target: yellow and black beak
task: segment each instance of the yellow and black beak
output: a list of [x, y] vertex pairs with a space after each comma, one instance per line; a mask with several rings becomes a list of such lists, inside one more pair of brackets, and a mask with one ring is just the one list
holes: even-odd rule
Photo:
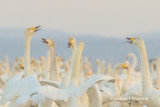
[[133, 43], [135, 39], [136, 38], [125, 38], [130, 41], [127, 41], [127, 43], [133, 44]]
[[35, 32], [39, 31], [40, 30], [42, 29], [38, 29], [42, 26], [36, 26], [38, 27], [33, 27], [29, 29], [32, 30]]
[[43, 38], [42, 37], [42, 42], [46, 44], [48, 44], [48, 43], [47, 39]]
[[124, 63], [125, 64], [121, 64], [121, 68], [124, 69], [128, 69], [128, 66]]
[[18, 64], [20, 69], [24, 69], [24, 68], [22, 64]]
[[72, 46], [73, 40], [74, 39], [70, 38], [68, 43], [66, 44], [68, 44], [68, 48], [70, 48], [71, 44]]

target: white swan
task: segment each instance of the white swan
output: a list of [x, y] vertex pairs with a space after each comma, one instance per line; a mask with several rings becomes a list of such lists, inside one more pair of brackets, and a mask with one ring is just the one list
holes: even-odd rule
[[69, 37], [68, 48], [71, 47], [72, 49], [72, 61], [68, 71], [66, 73], [61, 82], [60, 88], [66, 88], [67, 87], [69, 83], [72, 70], [73, 64], [73, 62], [77, 49], [76, 41], [74, 37], [71, 37], [70, 39]]
[[[38, 26], [36, 27], [29, 28], [25, 30], [25, 43], [24, 60], [24, 70], [25, 76], [26, 77], [22, 78], [23, 74], [23, 72], [21, 72], [19, 73], [8, 82], [4, 90], [4, 94], [2, 96], [2, 102], [5, 103], [8, 101], [10, 101], [16, 105], [16, 106], [24, 104], [27, 106], [30, 106], [31, 104], [30, 99], [34, 100], [42, 100], [40, 99], [32, 99], [33, 96], [37, 96], [32, 94], [37, 92], [37, 91], [40, 86], [40, 85], [36, 78], [32, 76], [33, 74], [30, 68], [30, 41], [35, 32], [38, 31], [40, 26]], [[44, 101], [46, 99], [42, 97], [41, 97]], [[38, 101], [36, 101], [36, 102], [40, 102]]]
[[[129, 88], [134, 86], [134, 85], [138, 85], [138, 87], [141, 81], [139, 81], [139, 77], [137, 77], [136, 79], [135, 78], [133, 78], [133, 75], [131, 75], [130, 65], [128, 61], [125, 62], [127, 67], [127, 79], [125, 81], [123, 81], [123, 84], [121, 89], [121, 94], [123, 94], [126, 93], [126, 91], [128, 91]], [[139, 94], [140, 95], [138, 92], [139, 90], [137, 92], [137, 95]], [[136, 91], [134, 91], [135, 93]], [[136, 76], [135, 77], [136, 77]], [[136, 88], [136, 87], [135, 87]], [[137, 88], [138, 89], [138, 88]], [[135, 89], [136, 90], [136, 89]], [[142, 91], [141, 92], [142, 92]]]
[[135, 44], [137, 47], [139, 51], [141, 61], [141, 65], [142, 81], [142, 95], [143, 97], [147, 97], [149, 99], [146, 101], [144, 101], [145, 104], [152, 107], [160, 107], [160, 101], [159, 103], [160, 97], [160, 91], [156, 89], [153, 87], [150, 75], [148, 60], [148, 58], [146, 50], [144, 41], [140, 38], [126, 38], [130, 41], [127, 41], [132, 44]]
[[120, 95], [120, 87], [118, 73], [121, 69], [127, 69], [127, 67], [125, 63], [118, 63], [120, 64], [116, 64], [116, 67], [115, 65], [113, 75], [116, 79], [116, 82], [113, 84], [101, 84], [100, 87], [100, 91], [102, 92], [103, 100], [103, 106], [107, 106], [112, 107], [113, 105], [117, 105], [118, 107], [122, 104], [119, 102], [111, 101], [111, 99], [115, 97], [119, 97]]
[[57, 70], [56, 56], [55, 48], [55, 44], [53, 40], [49, 39], [46, 39], [42, 38], [42, 42], [46, 44], [49, 48], [50, 52], [50, 59], [51, 57], [50, 62], [50, 73], [49, 80], [57, 81], [61, 81], [60, 80]]

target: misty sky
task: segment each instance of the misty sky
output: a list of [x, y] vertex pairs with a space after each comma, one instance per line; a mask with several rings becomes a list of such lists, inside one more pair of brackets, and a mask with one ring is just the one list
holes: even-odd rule
[[160, 1], [158, 0], [1, 0], [0, 5], [0, 28], [24, 28], [33, 26], [37, 25], [41, 25], [45, 29], [63, 31], [76, 34], [86, 34], [103, 35], [107, 37], [116, 36], [122, 37], [128, 35], [140, 33], [145, 33], [160, 32]]

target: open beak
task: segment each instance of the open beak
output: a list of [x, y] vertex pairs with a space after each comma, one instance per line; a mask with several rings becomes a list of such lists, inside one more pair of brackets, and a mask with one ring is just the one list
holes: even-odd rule
[[48, 41], [44, 38], [42, 38], [42, 42], [46, 44], [48, 44]]
[[135, 39], [136, 38], [125, 38], [130, 41], [127, 41], [127, 43], [133, 44], [133, 43]]
[[70, 41], [66, 44], [68, 44], [68, 47], [69, 49], [72, 44]]
[[35, 31], [33, 32], [36, 32], [42, 29], [38, 29], [42, 26], [37, 26], [36, 28], [35, 26]]

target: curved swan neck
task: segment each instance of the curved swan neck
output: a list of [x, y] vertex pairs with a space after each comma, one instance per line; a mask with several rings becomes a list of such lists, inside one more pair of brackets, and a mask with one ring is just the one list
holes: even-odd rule
[[33, 75], [32, 74], [32, 72], [30, 66], [30, 45], [31, 37], [26, 35], [25, 38], [25, 43], [24, 56], [24, 70], [25, 76]]
[[72, 82], [74, 85], [79, 86], [79, 72], [80, 68], [79, 70], [80, 66], [80, 62], [82, 53], [84, 46], [82, 46], [82, 43], [80, 43], [77, 50], [74, 58], [72, 70], [70, 82]]
[[140, 53], [141, 65], [142, 79], [142, 89], [145, 90], [151, 88], [152, 88], [152, 84], [150, 76], [149, 66], [148, 62], [148, 58], [146, 50], [144, 41], [143, 40], [141, 44], [138, 48]]
[[57, 81], [58, 79], [57, 67], [56, 60], [55, 47], [51, 47], [49, 48], [50, 50], [50, 75], [49, 79], [52, 80], [53, 80]]

